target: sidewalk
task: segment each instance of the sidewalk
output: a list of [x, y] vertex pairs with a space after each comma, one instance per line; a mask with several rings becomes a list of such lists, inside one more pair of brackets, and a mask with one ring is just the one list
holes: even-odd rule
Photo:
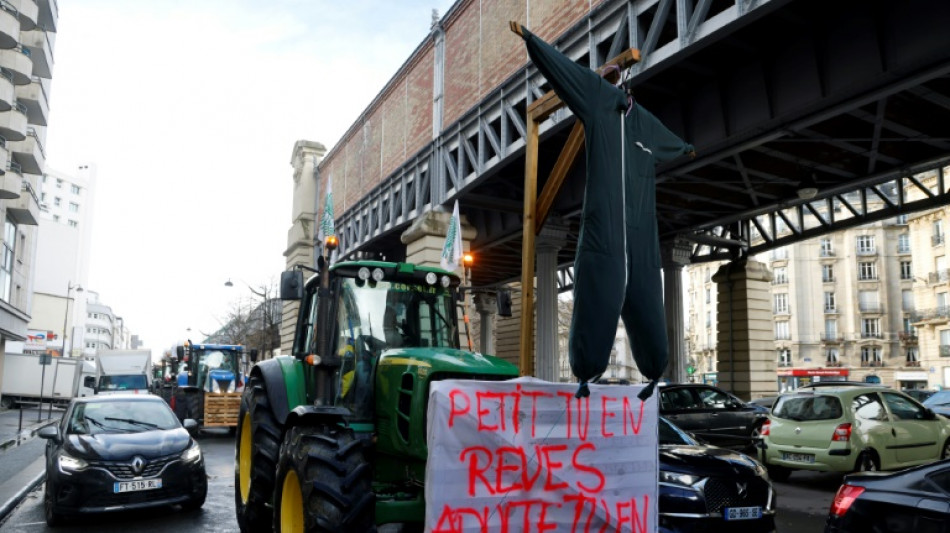
[[63, 413], [61, 409], [53, 408], [51, 419], [48, 406], [38, 415], [38, 411], [34, 408], [4, 410], [0, 411], [0, 454], [11, 446], [15, 446], [18, 440], [22, 442], [33, 437], [40, 428], [59, 421]]
[[[0, 411], [0, 461], [23, 461], [25, 466], [0, 482], [0, 524], [29, 493], [45, 480], [45, 458], [41, 448], [38, 456], [21, 448], [24, 444], [31, 443], [39, 429], [48, 425], [58, 423], [63, 413], [61, 409], [53, 409], [51, 415], [48, 406], [41, 412], [34, 408], [4, 410]], [[28, 453], [29, 459], [24, 461], [24, 453]]]

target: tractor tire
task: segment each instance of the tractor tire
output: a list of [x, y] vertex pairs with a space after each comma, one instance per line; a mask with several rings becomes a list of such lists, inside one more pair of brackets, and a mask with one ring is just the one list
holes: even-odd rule
[[274, 511], [271, 504], [275, 485], [275, 477], [283, 429], [275, 416], [267, 398], [265, 382], [257, 376], [250, 378], [242, 395], [235, 439], [235, 505], [238, 524], [242, 532], [269, 531], [273, 522]]
[[275, 512], [273, 530], [277, 533], [358, 533], [375, 532], [375, 496], [372, 490], [372, 467], [363, 442], [356, 438], [352, 430], [333, 425], [297, 426], [289, 430], [281, 448], [278, 464], [274, 506]]
[[199, 424], [199, 426], [203, 425], [204, 395], [201, 391], [190, 391], [183, 394], [186, 401], [186, 418], [190, 418], [196, 420]]

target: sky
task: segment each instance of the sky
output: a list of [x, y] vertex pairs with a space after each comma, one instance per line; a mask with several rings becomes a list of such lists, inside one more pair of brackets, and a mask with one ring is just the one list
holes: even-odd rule
[[158, 356], [175, 342], [217, 330], [234, 310], [252, 303], [251, 288], [277, 284], [286, 262], [283, 256], [291, 223], [293, 172], [290, 160], [296, 140], [317, 141], [331, 148], [429, 33], [433, 8], [444, 16], [455, 0], [267, 0], [69, 0], [60, 2], [46, 144], [47, 167], [68, 174], [84, 163], [97, 166], [90, 272], [86, 285]]

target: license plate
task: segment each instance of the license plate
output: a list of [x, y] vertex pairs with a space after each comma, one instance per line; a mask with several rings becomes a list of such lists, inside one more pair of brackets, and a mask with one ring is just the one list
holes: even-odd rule
[[762, 514], [762, 509], [758, 505], [753, 507], [733, 507], [724, 509], [724, 516], [725, 520], [752, 520], [761, 518]]
[[118, 493], [140, 491], [159, 489], [162, 488], [162, 479], [152, 479], [148, 480], [138, 480], [123, 482], [114, 482], [114, 493]]
[[782, 453], [783, 460], [796, 462], [800, 462], [812, 464], [815, 460], [815, 456], [812, 454], [792, 453], [784, 452]]

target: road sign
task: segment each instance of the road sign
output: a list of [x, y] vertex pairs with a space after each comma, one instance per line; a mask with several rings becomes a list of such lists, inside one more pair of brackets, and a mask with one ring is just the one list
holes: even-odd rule
[[44, 365], [50, 365], [51, 363], [52, 355], [47, 353], [43, 353], [45, 354], [40, 354], [39, 363], [39, 364]]
[[696, 369], [693, 365], [689, 365], [686, 367], [686, 371], [688, 375], [692, 375], [695, 373]]

